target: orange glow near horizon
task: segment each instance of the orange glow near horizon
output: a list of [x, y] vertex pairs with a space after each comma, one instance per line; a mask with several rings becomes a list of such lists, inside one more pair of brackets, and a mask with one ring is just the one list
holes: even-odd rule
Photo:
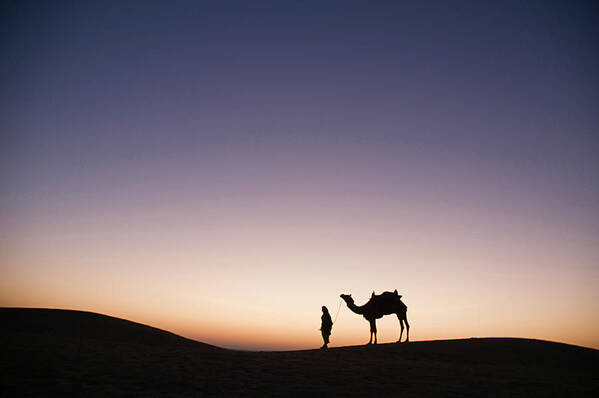
[[[4, 260], [0, 299], [1, 306], [44, 307], [85, 310], [111, 315], [154, 326], [199, 341], [225, 347], [258, 350], [314, 348], [320, 346], [320, 305], [327, 305], [333, 317], [337, 311], [340, 293], [351, 293], [359, 306], [367, 301], [371, 292], [398, 289], [408, 307], [412, 340], [476, 337], [521, 337], [551, 340], [599, 348], [596, 281], [592, 242], [561, 242], [560, 234], [543, 229], [542, 224], [519, 224], [519, 229], [509, 229], [509, 220], [493, 219], [493, 224], [507, 229], [487, 231], [476, 225], [478, 215], [469, 209], [468, 229], [455, 221], [467, 213], [437, 218], [436, 233], [426, 236], [418, 230], [418, 218], [397, 210], [401, 218], [392, 219], [374, 211], [368, 219], [357, 211], [350, 217], [360, 221], [361, 229], [349, 228], [341, 211], [324, 219], [306, 219], [306, 214], [280, 215], [261, 223], [260, 206], [256, 205], [254, 218], [245, 218], [235, 230], [237, 223], [214, 225], [204, 237], [190, 232], [176, 239], [169, 229], [185, 231], [186, 223], [179, 226], [163, 224], [161, 229], [148, 229], [146, 224], [124, 231], [98, 218], [70, 219], [52, 235], [43, 230], [38, 236], [31, 234], [27, 240], [4, 241]], [[331, 346], [364, 344], [368, 339], [368, 323], [343, 304], [331, 338]], [[395, 342], [400, 330], [395, 316], [387, 316], [377, 322], [380, 342]], [[565, 264], [578, 264], [578, 273], [569, 273]], [[83, 231], [83, 226], [96, 225], [93, 236]], [[410, 227], [411, 235], [398, 232], [400, 220], [403, 228]], [[523, 236], [533, 236], [538, 240], [522, 242]]]

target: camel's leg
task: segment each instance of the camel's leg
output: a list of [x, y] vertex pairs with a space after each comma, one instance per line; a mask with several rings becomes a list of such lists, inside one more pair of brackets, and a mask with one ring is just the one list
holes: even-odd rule
[[372, 327], [374, 335], [374, 344], [377, 344], [377, 331], [376, 324], [376, 320], [375, 318], [372, 322]]
[[406, 343], [409, 342], [409, 334], [410, 326], [407, 319], [407, 314], [408, 313], [404, 314], [404, 319], [403, 319], [406, 325], [406, 334], [407, 336], [405, 341]]
[[370, 339], [368, 345], [372, 344], [372, 339], [374, 334], [374, 344], [377, 344], [377, 340], [376, 333], [377, 332], [376, 327], [376, 320], [372, 319], [374, 320], [369, 320], [370, 326]]
[[404, 330], [404, 326], [403, 321], [399, 314], [397, 314], [398, 319], [400, 326], [400, 335], [398, 341], [397, 341], [398, 343], [402, 341], [401, 340]]

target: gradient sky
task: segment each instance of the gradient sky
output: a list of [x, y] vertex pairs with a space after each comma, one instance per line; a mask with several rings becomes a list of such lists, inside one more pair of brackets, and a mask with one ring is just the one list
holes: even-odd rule
[[[49, 307], [88, 310], [142, 322], [211, 344], [244, 349], [318, 348], [321, 304], [336, 314], [340, 293], [351, 293], [359, 305], [373, 292], [398, 289], [406, 302], [414, 340], [483, 336], [506, 336], [540, 338], [599, 348], [599, 68], [597, 3], [576, 1], [426, 2], [362, 2], [22, 1], [1, 3], [0, 82], [0, 306]], [[332, 346], [367, 343], [369, 323], [343, 306], [331, 338]], [[397, 318], [387, 316], [378, 322], [379, 341], [395, 341], [398, 335]]]

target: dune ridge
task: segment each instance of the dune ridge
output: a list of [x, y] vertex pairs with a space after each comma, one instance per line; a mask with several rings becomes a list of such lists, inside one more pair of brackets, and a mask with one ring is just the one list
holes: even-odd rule
[[90, 396], [122, 395], [157, 396], [306, 396], [334, 395], [361, 396], [368, 395], [397, 396], [592, 396], [599, 392], [599, 378], [593, 370], [599, 358], [599, 350], [533, 339], [493, 338], [423, 341], [406, 344], [382, 344], [375, 346], [357, 346], [297, 351], [263, 352], [247, 352], [228, 350], [184, 338], [169, 332], [126, 320], [88, 312], [47, 309], [1, 308], [3, 361], [0, 370], [3, 396], [74, 394]]

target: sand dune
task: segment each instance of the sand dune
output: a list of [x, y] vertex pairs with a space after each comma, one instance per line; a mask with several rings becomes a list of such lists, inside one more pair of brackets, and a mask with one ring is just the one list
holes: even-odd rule
[[595, 396], [599, 391], [599, 377], [592, 369], [599, 360], [599, 350], [530, 339], [493, 338], [433, 341], [334, 348], [326, 351], [314, 350], [279, 352], [242, 352], [222, 349], [180, 337], [168, 332], [125, 320], [87, 312], [60, 310], [2, 308], [0, 312], [2, 323], [2, 396], [74, 394], [90, 396], [138, 395], [147, 396], [391, 396]]

